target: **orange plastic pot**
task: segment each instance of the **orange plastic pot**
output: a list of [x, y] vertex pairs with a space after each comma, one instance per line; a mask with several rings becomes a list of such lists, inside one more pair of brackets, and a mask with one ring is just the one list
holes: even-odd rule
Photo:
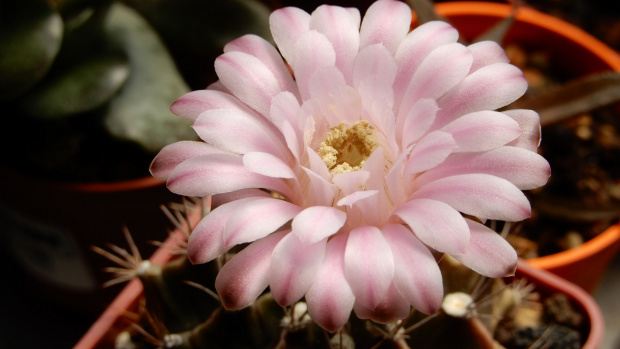
[[[577, 77], [592, 73], [612, 70], [620, 71], [620, 55], [602, 42], [580, 29], [564, 21], [529, 8], [520, 8], [517, 13], [515, 20], [505, 38], [504, 44], [516, 43], [527, 49], [543, 49], [548, 52], [550, 61], [568, 76]], [[575, 283], [591, 293], [596, 288], [610, 263], [620, 247], [620, 224], [616, 224], [597, 236], [579, 247], [551, 255], [527, 260], [532, 266], [549, 271]], [[471, 40], [511, 14], [512, 10], [511, 6], [504, 4], [484, 2], [459, 2], [440, 3], [436, 5], [437, 12], [449, 19], [465, 39]]]
[[88, 184], [56, 182], [33, 177], [7, 168], [0, 168], [0, 221], [3, 225], [2, 239], [5, 249], [12, 254], [15, 262], [23, 271], [22, 275], [50, 301], [87, 314], [98, 315], [119, 291], [119, 287], [102, 288], [102, 284], [110, 278], [102, 269], [109, 266], [109, 261], [90, 250], [93, 245], [103, 247], [108, 243], [126, 246], [123, 230], [125, 225], [142, 250], [149, 255], [156, 249], [147, 242], [153, 240], [163, 240], [172, 226], [162, 212], [160, 206], [181, 199], [176, 195], [170, 193], [163, 182], [150, 177], [120, 182]]

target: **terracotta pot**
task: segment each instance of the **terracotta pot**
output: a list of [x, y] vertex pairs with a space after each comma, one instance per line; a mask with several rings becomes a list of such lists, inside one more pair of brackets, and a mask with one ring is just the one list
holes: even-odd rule
[[[517, 43], [524, 48], [537, 49], [544, 48], [550, 55], [550, 61], [562, 71], [575, 77], [592, 73], [612, 70], [620, 71], [620, 55], [597, 39], [580, 29], [561, 20], [529, 8], [522, 8], [517, 12], [516, 20], [507, 34], [504, 44]], [[594, 238], [580, 246], [560, 253], [528, 260], [531, 265], [541, 269], [548, 270], [573, 282], [589, 292], [593, 291], [599, 283], [608, 266], [620, 247], [620, 224], [616, 224]], [[501, 19], [509, 16], [512, 10], [510, 6], [505, 4], [482, 2], [460, 2], [437, 3], [436, 11], [448, 18], [466, 39], [472, 39], [491, 27]]]
[[3, 242], [7, 251], [12, 252], [16, 263], [36, 289], [44, 290], [41, 295], [56, 303], [93, 315], [98, 315], [119, 291], [120, 287], [101, 288], [102, 284], [110, 278], [103, 270], [110, 263], [90, 249], [93, 245], [103, 247], [108, 243], [127, 246], [122, 230], [125, 225], [142, 249], [149, 256], [156, 248], [147, 242], [153, 240], [163, 240], [172, 226], [162, 213], [160, 205], [181, 200], [178, 196], [170, 193], [164, 183], [151, 177], [115, 183], [84, 184], [55, 182], [32, 177], [3, 167], [0, 171], [0, 220], [3, 224]]
[[536, 291], [540, 293], [543, 298], [557, 292], [561, 292], [567, 295], [571, 300], [577, 311], [582, 312], [588, 321], [581, 330], [587, 339], [582, 348], [585, 349], [598, 349], [603, 339], [605, 328], [603, 316], [601, 311], [598, 305], [591, 295], [586, 292], [579, 286], [553, 274], [547, 271], [533, 267], [524, 260], [519, 260], [516, 276], [518, 278], [525, 278], [536, 285]]
[[[587, 319], [580, 330], [586, 340], [583, 346], [584, 349], [595, 349], [599, 347], [604, 334], [604, 323], [601, 311], [597, 304], [589, 294], [579, 287], [555, 275], [543, 270], [532, 267], [524, 261], [519, 261], [516, 278], [525, 278], [536, 285], [536, 290], [543, 297], [559, 292], [566, 294], [575, 308], [579, 312]], [[143, 291], [143, 287], [139, 280], [133, 280], [126, 286], [81, 339], [74, 348], [79, 349], [108, 348], [112, 346], [117, 335], [128, 326], [129, 322], [126, 315], [136, 311]], [[174, 245], [175, 237], [170, 237], [163, 246], [150, 259], [151, 263], [162, 265], [173, 258], [168, 247]]]

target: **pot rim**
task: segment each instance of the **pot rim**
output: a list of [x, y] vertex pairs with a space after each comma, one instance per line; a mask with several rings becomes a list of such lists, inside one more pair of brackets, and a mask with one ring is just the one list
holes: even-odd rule
[[149, 188], [164, 185], [166, 182], [151, 176], [145, 176], [145, 177], [121, 181], [109, 182], [101, 182], [89, 183], [77, 182], [73, 183], [69, 182], [67, 183], [57, 182], [58, 185], [69, 190], [77, 191], [100, 192], [115, 192], [126, 191]]
[[[575, 42], [598, 57], [608, 65], [613, 70], [620, 71], [620, 55], [605, 44], [590, 34], [579, 28], [565, 21], [560, 19], [528, 7], [521, 7], [516, 12], [516, 20], [533, 25], [552, 32], [564, 37], [568, 40]], [[513, 11], [513, 7], [508, 4], [477, 1], [458, 1], [456, 2], [449, 2], [439, 3], [435, 5], [436, 11], [440, 14], [447, 17], [459, 15], [478, 15], [501, 18], [508, 17]]]
[[528, 259], [527, 262], [531, 265], [537, 268], [548, 269], [552, 269], [557, 267], [574, 263], [576, 261], [585, 259], [598, 253], [608, 247], [620, 241], [620, 223], [616, 223], [595, 237], [579, 246], [560, 252], [554, 254]]
[[164, 185], [166, 182], [151, 176], [146, 176], [138, 178], [117, 181], [103, 182], [95, 182], [69, 181], [58, 180], [41, 177], [0, 165], [0, 171], [6, 174], [10, 178], [18, 178], [21, 180], [36, 182], [46, 186], [53, 187], [58, 189], [76, 192], [119, 192], [146, 189]]
[[605, 324], [601, 309], [591, 295], [580, 287], [548, 271], [533, 267], [527, 260], [519, 259], [517, 266], [517, 273], [521, 273], [522, 277], [530, 276], [534, 278], [533, 283], [537, 285], [560, 290], [566, 294], [580, 305], [587, 314], [590, 323], [588, 336], [582, 348], [583, 349], [596, 349], [600, 347], [605, 331]]

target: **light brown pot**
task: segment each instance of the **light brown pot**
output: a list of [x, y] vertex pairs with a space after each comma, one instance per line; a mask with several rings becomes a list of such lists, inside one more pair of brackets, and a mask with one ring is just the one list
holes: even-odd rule
[[[620, 55], [597, 39], [580, 29], [559, 19], [529, 8], [520, 8], [517, 13], [515, 21], [506, 36], [505, 43], [517, 43], [526, 48], [539, 49], [544, 48], [550, 55], [549, 60], [560, 69], [576, 77], [592, 73], [612, 70], [620, 71]], [[557, 274], [591, 292], [596, 288], [610, 263], [620, 247], [620, 224], [616, 224], [597, 236], [579, 247], [551, 255], [527, 260], [531, 265]], [[512, 10], [510, 5], [485, 2], [463, 2], [459, 1], [436, 4], [437, 12], [448, 18], [466, 39], [472, 39], [491, 27], [501, 19], [509, 16]]]
[[102, 288], [102, 284], [110, 278], [102, 269], [110, 265], [107, 260], [90, 250], [93, 245], [104, 247], [108, 243], [126, 246], [122, 228], [126, 226], [142, 250], [149, 255], [156, 249], [147, 242], [153, 240], [163, 240], [172, 226], [162, 212], [160, 206], [175, 201], [180, 201], [180, 197], [171, 193], [163, 182], [150, 177], [122, 182], [87, 184], [56, 182], [33, 177], [5, 168], [0, 168], [0, 220], [4, 226], [2, 238], [5, 249], [13, 254], [14, 260], [35, 288], [41, 290], [41, 296], [59, 304], [87, 314], [98, 315], [120, 290], [120, 287]]

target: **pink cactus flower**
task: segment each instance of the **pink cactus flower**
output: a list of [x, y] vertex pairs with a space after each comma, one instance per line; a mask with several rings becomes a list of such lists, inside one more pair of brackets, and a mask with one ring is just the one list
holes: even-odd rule
[[188, 196], [213, 196], [217, 207], [198, 224], [189, 238], [189, 257], [193, 263], [209, 262], [239, 244], [249, 244], [224, 265], [216, 280], [216, 288], [226, 309], [238, 309], [248, 306], [268, 287], [280, 305], [290, 305], [304, 298], [313, 321], [330, 332], [344, 326], [353, 310], [359, 318], [385, 323], [406, 317], [412, 308], [430, 314], [441, 307], [444, 286], [434, 253], [447, 253], [476, 272], [493, 278], [513, 274], [518, 259], [514, 250], [501, 236], [481, 223], [487, 220], [520, 221], [530, 216], [530, 205], [522, 191], [544, 185], [551, 171], [546, 160], [536, 153], [540, 138], [538, 114], [530, 110], [494, 111], [518, 99], [528, 87], [521, 71], [510, 64], [499, 44], [482, 42], [467, 46], [457, 43], [458, 32], [446, 22], [430, 22], [410, 31], [411, 10], [403, 1], [381, 0], [371, 5], [362, 21], [359, 10], [323, 5], [310, 14], [296, 8], [280, 8], [270, 16], [271, 31], [278, 48], [258, 36], [246, 35], [229, 43], [214, 64], [220, 80], [205, 90], [191, 92], [178, 99], [170, 109], [177, 115], [194, 121], [193, 127], [204, 142], [179, 142], [165, 147], [155, 159], [150, 170], [155, 177], [165, 179], [171, 191]]

